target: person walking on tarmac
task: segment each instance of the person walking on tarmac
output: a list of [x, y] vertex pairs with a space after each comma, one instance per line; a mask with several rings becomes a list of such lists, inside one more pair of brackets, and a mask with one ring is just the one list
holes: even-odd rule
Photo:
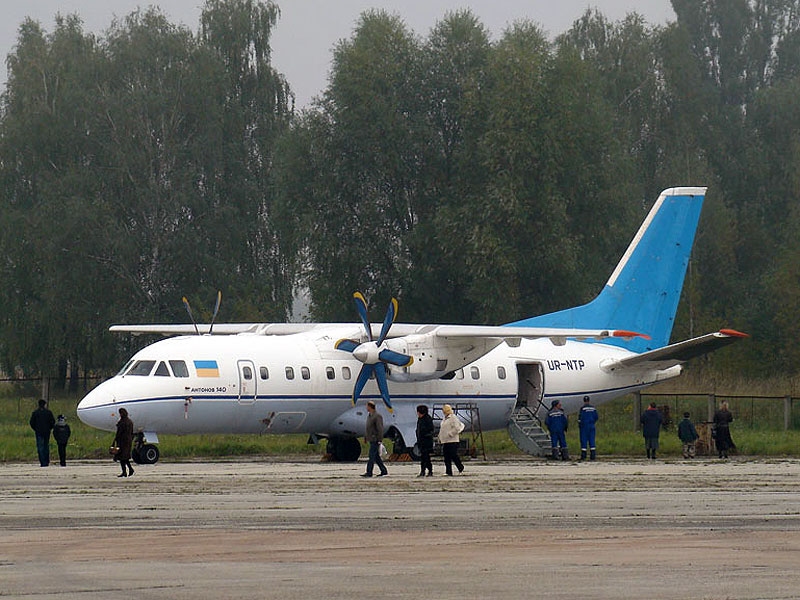
[[713, 428], [715, 433], [714, 437], [719, 456], [719, 458], [728, 458], [728, 450], [735, 448], [730, 433], [730, 424], [733, 420], [733, 416], [729, 410], [727, 402], [722, 402], [719, 409], [715, 412], [713, 419]]
[[545, 420], [545, 424], [550, 432], [552, 455], [552, 459], [558, 460], [559, 456], [559, 447], [561, 461], [569, 460], [568, 452], [565, 434], [568, 428], [568, 419], [562, 408], [560, 401], [552, 400], [551, 408]]
[[367, 402], [367, 410], [368, 414], [365, 427], [365, 439], [369, 446], [369, 452], [367, 465], [365, 473], [361, 474], [362, 477], [372, 477], [374, 466], [377, 465], [380, 471], [378, 477], [385, 476], [389, 473], [380, 456], [380, 445], [383, 438], [384, 428], [382, 416], [377, 412], [375, 403], [371, 400]]
[[48, 467], [50, 461], [49, 446], [50, 434], [55, 424], [55, 419], [52, 412], [46, 406], [47, 402], [43, 399], [38, 400], [38, 408], [31, 415], [29, 422], [30, 426], [35, 432], [37, 451], [41, 467]]
[[649, 407], [641, 414], [640, 421], [648, 458], [655, 460], [658, 447], [660, 430], [663, 420], [662, 414], [658, 409], [655, 402], [651, 402]]
[[585, 395], [583, 405], [578, 414], [578, 420], [581, 448], [581, 455], [580, 460], [585, 460], [587, 456], [587, 447], [590, 454], [590, 460], [596, 460], [596, 455], [595, 436], [596, 430], [595, 425], [599, 418], [598, 410], [590, 403], [590, 397]]
[[417, 477], [422, 477], [426, 475], [426, 469], [428, 476], [432, 476], [432, 464], [430, 456], [434, 445], [434, 426], [432, 418], [426, 405], [417, 405], [417, 411], [418, 419], [416, 427], [417, 446], [420, 454], [420, 473]]
[[442, 451], [445, 464], [446, 476], [453, 476], [452, 466], [454, 463], [460, 473], [464, 472], [464, 467], [458, 455], [458, 450], [460, 442], [460, 433], [464, 430], [465, 426], [455, 414], [450, 404], [446, 404], [441, 408], [445, 418], [441, 422], [438, 438], [442, 446]]
[[66, 465], [66, 449], [69, 438], [71, 434], [70, 426], [66, 422], [66, 417], [63, 415], [59, 415], [56, 423], [53, 429], [53, 436], [57, 444], [60, 466], [65, 467]]
[[682, 452], [684, 458], [695, 458], [695, 443], [699, 436], [694, 425], [690, 419], [690, 412], [683, 412], [683, 420], [679, 423], [678, 430], [678, 436], [682, 443]]

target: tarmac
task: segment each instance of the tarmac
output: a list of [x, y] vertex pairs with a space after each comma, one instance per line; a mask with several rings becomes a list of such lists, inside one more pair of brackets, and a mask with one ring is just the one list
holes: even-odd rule
[[677, 460], [601, 459], [597, 461], [561, 463], [534, 459], [467, 462], [465, 474], [445, 478], [441, 464], [435, 464], [435, 477], [417, 478], [417, 464], [390, 462], [388, 478], [360, 478], [366, 464], [332, 464], [302, 458], [142, 464], [131, 479], [117, 478], [118, 466], [110, 461], [73, 461], [66, 467], [0, 463], [0, 598], [107, 598], [120, 595], [139, 599], [478, 598], [784, 599], [800, 598], [800, 459], [771, 460], [754, 458]]

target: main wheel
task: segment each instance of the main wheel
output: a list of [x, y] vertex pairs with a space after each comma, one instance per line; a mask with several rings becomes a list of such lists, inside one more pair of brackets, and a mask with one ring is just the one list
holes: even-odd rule
[[141, 448], [140, 452], [141, 464], [154, 464], [158, 461], [160, 456], [160, 452], [157, 446], [150, 444], [146, 444]]
[[335, 436], [328, 439], [327, 451], [336, 462], [354, 462], [358, 460], [361, 452], [361, 445], [357, 437], [349, 437]]

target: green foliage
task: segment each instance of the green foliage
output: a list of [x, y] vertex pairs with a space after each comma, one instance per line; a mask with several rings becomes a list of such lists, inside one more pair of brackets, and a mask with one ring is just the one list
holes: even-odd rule
[[114, 22], [101, 39], [83, 32], [79, 17], [58, 18], [50, 35], [29, 19], [20, 26], [18, 44], [8, 60], [9, 75], [0, 124], [0, 176], [3, 186], [0, 208], [0, 236], [3, 314], [0, 318], [0, 358], [6, 371], [53, 375], [69, 361], [73, 370], [109, 369], [131, 350], [104, 330], [113, 322], [185, 320], [180, 299], [183, 294], [208, 305], [198, 316], [207, 319], [216, 290], [224, 287], [229, 320], [285, 319], [290, 306], [296, 250], [280, 227], [272, 172], [274, 146], [289, 122], [291, 93], [283, 77], [269, 66], [269, 38], [279, 12], [272, 2], [210, 0], [202, 13], [200, 34], [170, 23], [157, 9], [140, 10]]

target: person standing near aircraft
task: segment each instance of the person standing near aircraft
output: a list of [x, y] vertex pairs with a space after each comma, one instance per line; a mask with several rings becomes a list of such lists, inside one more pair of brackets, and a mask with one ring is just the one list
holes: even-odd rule
[[50, 433], [53, 428], [55, 423], [55, 419], [52, 412], [46, 406], [46, 402], [43, 398], [38, 401], [38, 408], [32, 413], [29, 423], [31, 428], [35, 431], [37, 451], [41, 467], [49, 466], [49, 445]]
[[418, 418], [416, 429], [417, 444], [420, 454], [420, 473], [417, 477], [424, 477], [427, 468], [427, 475], [432, 477], [432, 464], [430, 455], [434, 444], [434, 427], [432, 418], [426, 405], [418, 405], [416, 410]]
[[458, 449], [460, 441], [460, 434], [464, 428], [464, 424], [458, 419], [449, 403], [442, 406], [442, 411], [445, 416], [440, 427], [438, 438], [442, 446], [443, 455], [445, 464], [446, 475], [453, 476], [452, 466], [454, 463], [460, 473], [464, 472], [464, 467], [458, 455]]
[[114, 459], [120, 461], [122, 472], [118, 477], [127, 477], [135, 474], [130, 462], [133, 439], [133, 422], [128, 416], [128, 411], [124, 408], [120, 408], [119, 411], [120, 418], [116, 426], [116, 435], [114, 441], [114, 445], [119, 449]]
[[383, 437], [383, 418], [376, 410], [376, 404], [371, 400], [367, 402], [367, 408], [368, 416], [366, 421], [365, 434], [365, 439], [369, 445], [369, 454], [366, 472], [360, 476], [365, 477], [372, 477], [374, 465], [377, 464], [380, 471], [378, 477], [387, 475], [388, 472], [380, 456], [380, 444]]
[[651, 402], [647, 410], [641, 415], [640, 420], [648, 458], [655, 460], [659, 442], [660, 429], [663, 422], [663, 417], [655, 402]]
[[578, 422], [580, 435], [581, 451], [581, 455], [580, 460], [585, 460], [587, 456], [587, 447], [590, 453], [590, 460], [596, 460], [596, 454], [595, 438], [596, 430], [595, 425], [599, 418], [598, 410], [590, 403], [590, 396], [585, 396], [583, 405], [578, 414]]
[[66, 466], [66, 448], [71, 432], [69, 425], [66, 422], [64, 415], [59, 415], [56, 423], [53, 429], [53, 436], [57, 444], [60, 466]]
[[683, 419], [679, 424], [678, 429], [678, 436], [682, 442], [682, 450], [684, 458], [695, 458], [695, 443], [699, 436], [698, 435], [695, 427], [691, 421], [689, 412], [684, 412]]
[[557, 460], [559, 457], [559, 447], [560, 449], [560, 458], [564, 461], [569, 460], [566, 438], [565, 435], [568, 428], [568, 419], [562, 408], [560, 401], [554, 399], [551, 404], [551, 408], [545, 420], [545, 424], [550, 432], [552, 455], [552, 459]]
[[719, 409], [714, 413], [713, 424], [715, 432], [715, 441], [718, 452], [719, 458], [728, 458], [728, 450], [735, 447], [730, 434], [730, 424], [733, 420], [733, 416], [729, 410], [727, 402], [722, 402]]

